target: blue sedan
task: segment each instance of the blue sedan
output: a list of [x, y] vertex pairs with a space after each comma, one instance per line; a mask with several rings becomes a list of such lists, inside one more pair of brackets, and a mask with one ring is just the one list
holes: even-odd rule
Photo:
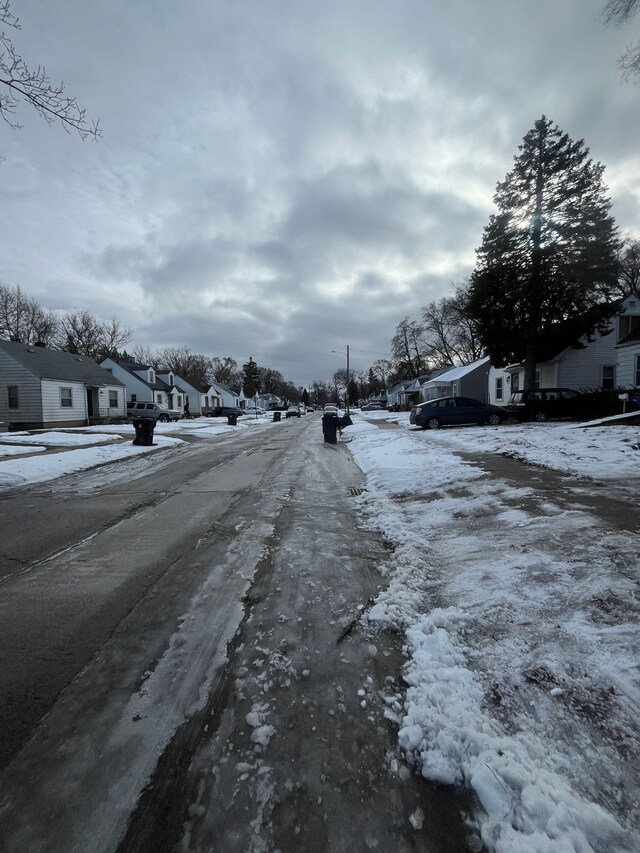
[[445, 425], [484, 424], [497, 425], [508, 419], [509, 414], [499, 407], [484, 403], [475, 399], [454, 396], [442, 398], [421, 403], [413, 407], [410, 414], [410, 423], [424, 429], [437, 429]]

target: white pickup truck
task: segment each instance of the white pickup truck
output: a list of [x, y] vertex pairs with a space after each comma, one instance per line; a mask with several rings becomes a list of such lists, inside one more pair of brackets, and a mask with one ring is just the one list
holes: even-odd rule
[[174, 409], [169, 409], [152, 402], [137, 401], [127, 403], [127, 418], [144, 418], [163, 422], [176, 421], [180, 419], [184, 416], [180, 410]]

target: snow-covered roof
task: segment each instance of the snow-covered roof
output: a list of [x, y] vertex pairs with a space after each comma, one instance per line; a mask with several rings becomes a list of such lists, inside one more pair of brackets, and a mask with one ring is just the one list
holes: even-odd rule
[[431, 380], [425, 384], [434, 385], [444, 384], [455, 381], [470, 373], [479, 367], [489, 362], [489, 356], [475, 361], [467, 365], [463, 365], [451, 368], [442, 373], [436, 378]]

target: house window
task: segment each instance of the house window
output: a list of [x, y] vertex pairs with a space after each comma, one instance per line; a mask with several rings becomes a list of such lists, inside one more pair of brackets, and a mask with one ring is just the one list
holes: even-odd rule
[[137, 402], [137, 395], [135, 394], [131, 394], [130, 402]]
[[117, 391], [113, 391], [109, 390], [109, 408], [118, 408], [118, 396]]
[[156, 378], [155, 380], [155, 375], [154, 370], [150, 369], [149, 372], [149, 381], [151, 384], [155, 384]]
[[636, 388], [640, 387], [640, 355], [635, 355], [635, 386]]
[[497, 377], [495, 381], [495, 400], [503, 400], [503, 377]]
[[615, 383], [616, 365], [602, 365], [602, 390], [613, 390], [615, 387]]
[[636, 315], [624, 315], [619, 317], [618, 334], [618, 343], [623, 343], [640, 340], [640, 316]]
[[517, 373], [513, 373], [515, 374], [511, 374], [511, 391], [512, 393], [518, 390], [519, 390], [519, 374]]
[[67, 408], [71, 408], [73, 406], [72, 395], [72, 388], [62, 387], [60, 389], [60, 403], [61, 407]]
[[534, 388], [538, 389], [539, 387], [540, 389], [540, 372], [539, 370], [535, 372], [534, 384]]
[[8, 404], [8, 408], [15, 409], [19, 408], [18, 393], [18, 385], [7, 385]]

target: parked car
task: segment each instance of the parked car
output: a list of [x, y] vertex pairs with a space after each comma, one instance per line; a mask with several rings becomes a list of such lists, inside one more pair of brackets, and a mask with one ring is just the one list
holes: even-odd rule
[[425, 429], [437, 429], [444, 425], [483, 424], [497, 425], [506, 420], [509, 416], [503, 409], [474, 399], [463, 397], [446, 397], [424, 402], [413, 407], [410, 414], [410, 423]]
[[297, 417], [299, 418], [301, 416], [300, 412], [298, 408], [294, 406], [291, 406], [287, 409], [286, 414], [286, 418]]
[[339, 414], [339, 410], [337, 406], [333, 404], [326, 404], [323, 409], [323, 414], [333, 414], [337, 415]]
[[181, 410], [165, 408], [155, 403], [140, 401], [127, 403], [127, 416], [130, 418], [144, 418], [163, 422], [176, 421], [183, 418], [184, 414]]
[[384, 404], [377, 402], [371, 402], [361, 407], [361, 411], [386, 411], [386, 407]]
[[545, 421], [551, 418], [564, 418], [577, 417], [579, 406], [584, 396], [572, 389], [562, 388], [538, 388], [540, 389], [522, 390], [513, 392], [505, 408], [508, 414], [521, 422], [528, 421]]
[[226, 417], [235, 415], [240, 416], [244, 414], [243, 410], [237, 407], [227, 406], [220, 406], [213, 409], [206, 413], [206, 416], [211, 417]]
[[256, 416], [257, 415], [261, 415], [265, 414], [265, 408], [253, 406], [249, 406], [244, 409], [244, 414]]

